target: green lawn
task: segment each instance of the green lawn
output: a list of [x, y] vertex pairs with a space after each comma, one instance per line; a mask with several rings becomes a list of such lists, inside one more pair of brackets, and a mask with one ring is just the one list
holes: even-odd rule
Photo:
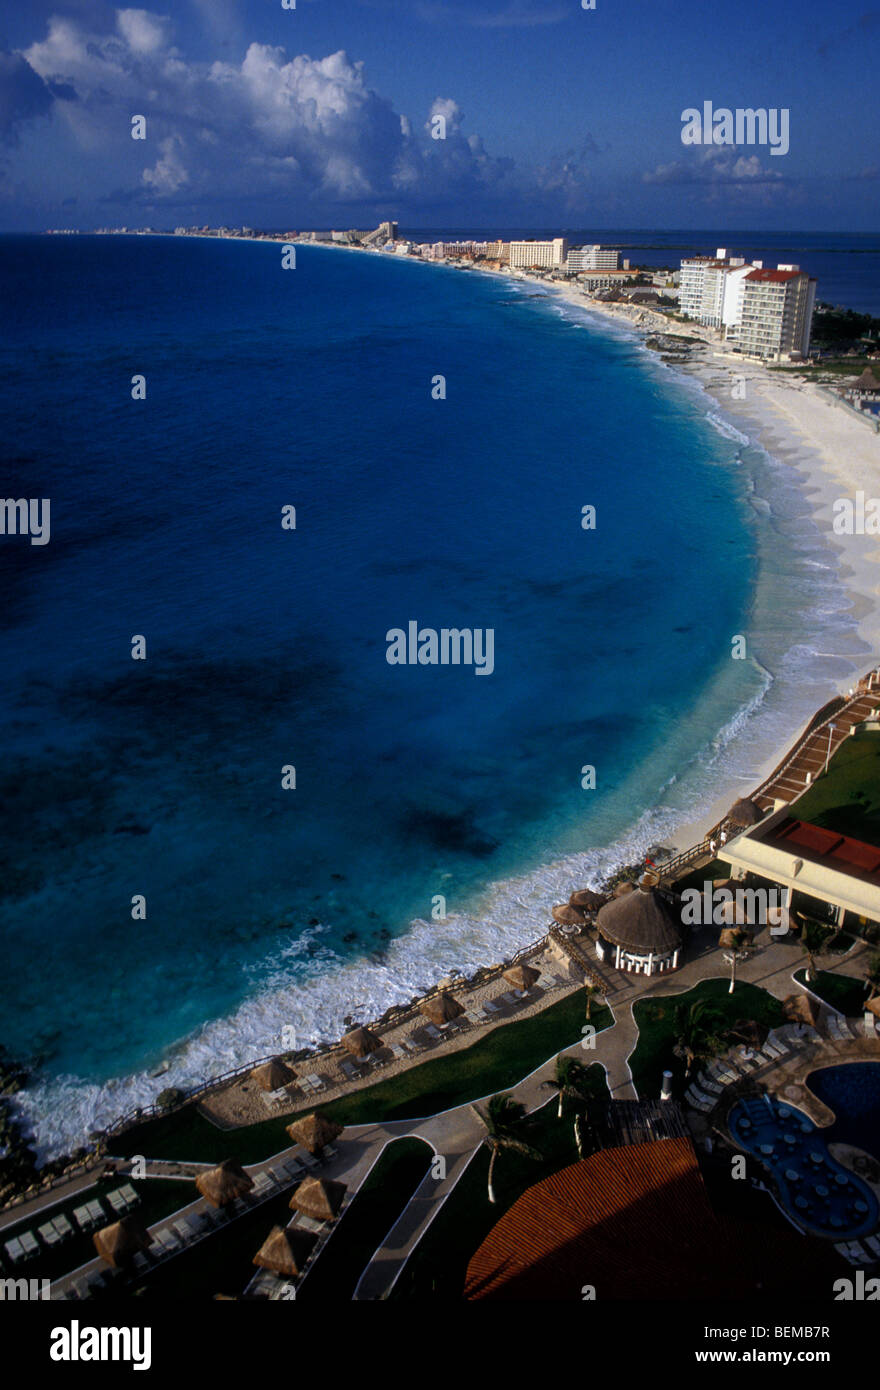
[[806, 968], [796, 971], [795, 980], [804, 985], [825, 1002], [850, 1017], [862, 1016], [867, 995], [864, 981], [821, 971], [817, 972], [813, 981], [806, 981]]
[[[322, 1106], [321, 1112], [346, 1125], [427, 1116], [512, 1087], [553, 1055], [576, 1042], [585, 1020], [584, 991], [579, 990], [528, 1018], [499, 1027], [463, 1051], [427, 1061]], [[244, 1163], [255, 1163], [291, 1144], [284, 1128], [291, 1117], [272, 1119], [231, 1131], [221, 1131], [190, 1106], [172, 1115], [151, 1120], [112, 1140], [112, 1153], [125, 1156], [137, 1153], [150, 1157], [211, 1162], [233, 1157]], [[599, 1032], [613, 1023], [609, 1008], [593, 1003], [591, 1022]]]
[[[79, 1232], [72, 1215], [74, 1209], [130, 1182], [141, 1197], [141, 1202], [133, 1213], [143, 1225], [151, 1225], [191, 1202], [197, 1194], [193, 1183], [161, 1179], [132, 1180], [126, 1177], [102, 1180], [39, 1214], [22, 1220], [12, 1226], [4, 1227], [0, 1246], [25, 1231], [31, 1231], [41, 1246], [40, 1253], [25, 1263], [13, 1267], [2, 1252], [3, 1276], [46, 1278], [54, 1280], [95, 1258], [96, 1253], [92, 1234]], [[53, 1247], [45, 1247], [37, 1233], [38, 1227], [61, 1215], [66, 1216], [77, 1233], [66, 1241]], [[107, 1201], [103, 1200], [108, 1225], [117, 1219]]]
[[793, 811], [799, 818], [874, 845], [880, 845], [880, 732], [866, 732], [846, 739], [830, 762], [828, 772], [819, 776], [812, 785], [796, 802]]
[[297, 1293], [297, 1301], [336, 1302], [351, 1300], [359, 1278], [370, 1259], [403, 1211], [409, 1199], [430, 1168], [434, 1155], [430, 1146], [418, 1138], [401, 1138], [388, 1145], [369, 1174]]
[[[578, 1161], [572, 1118], [567, 1112], [561, 1121], [557, 1117], [557, 1101], [553, 1099], [536, 1114], [527, 1140], [543, 1154], [541, 1163], [515, 1153], [502, 1153], [496, 1162], [494, 1179], [497, 1201], [493, 1206], [488, 1200], [489, 1149], [483, 1144], [441, 1208], [407, 1262], [391, 1294], [392, 1300], [421, 1299], [460, 1300], [469, 1260], [503, 1214], [527, 1188], [555, 1172]], [[604, 1069], [594, 1063], [589, 1070], [597, 1104], [609, 1100]]]
[[745, 1020], [754, 1021], [769, 1029], [784, 1022], [781, 1003], [764, 990], [745, 982], [737, 982], [734, 993], [730, 995], [728, 979], [705, 980], [686, 993], [670, 998], [647, 999], [634, 1003], [634, 1016], [639, 1028], [639, 1041], [630, 1063], [635, 1086], [641, 1099], [657, 1098], [661, 1091], [663, 1070], [670, 1069], [673, 1074], [673, 1092], [679, 1096], [683, 1089], [685, 1063], [673, 1054], [675, 1039], [674, 1021], [677, 1005], [688, 1006], [702, 1000], [708, 1001], [722, 1016], [726, 1028]]

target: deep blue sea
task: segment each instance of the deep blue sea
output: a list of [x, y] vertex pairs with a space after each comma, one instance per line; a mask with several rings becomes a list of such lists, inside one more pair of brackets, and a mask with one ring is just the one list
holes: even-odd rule
[[[171, 1084], [185, 1084], [282, 1047], [338, 1036], [346, 1017], [367, 1020], [454, 969], [468, 973], [543, 934], [553, 901], [639, 854], [750, 773], [859, 662], [834, 563], [789, 472], [725, 424], [702, 390], [649, 355], [635, 337], [519, 283], [362, 253], [299, 247], [296, 270], [282, 270], [279, 246], [211, 239], [0, 237], [0, 432], [5, 496], [52, 499], [50, 544], [0, 536], [3, 759], [0, 768], [0, 973], [6, 987], [0, 1043], [35, 1067], [22, 1103], [50, 1152]], [[385, 634], [413, 620], [423, 627], [494, 629], [494, 668], [388, 665]], [[750, 659], [731, 660], [734, 635], [748, 635]], [[146, 400], [131, 399], [133, 375], [146, 376]], [[596, 531], [581, 528], [583, 506], [597, 507]], [[596, 790], [581, 788], [582, 766], [596, 767]], [[296, 530], [281, 528], [283, 507], [296, 507]], [[146, 639], [146, 660], [131, 659], [134, 637]], [[446, 378], [446, 400], [431, 398], [436, 375]], [[282, 788], [283, 767], [295, 766], [296, 789]]]

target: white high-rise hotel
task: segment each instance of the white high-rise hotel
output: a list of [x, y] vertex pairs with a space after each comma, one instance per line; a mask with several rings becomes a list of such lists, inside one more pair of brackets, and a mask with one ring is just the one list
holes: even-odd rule
[[565, 264], [568, 253], [568, 244], [565, 238], [557, 238], [551, 241], [510, 241], [509, 246], [509, 263], [512, 268], [529, 268], [533, 267], [548, 268], [560, 268]]
[[726, 249], [720, 247], [715, 258], [695, 257], [681, 262], [680, 307], [682, 313], [701, 323], [717, 329], [745, 355], [767, 358], [780, 358], [793, 353], [808, 355], [816, 282], [797, 266], [780, 264], [776, 269], [765, 269], [761, 262], [747, 263], [741, 258], [728, 258]]

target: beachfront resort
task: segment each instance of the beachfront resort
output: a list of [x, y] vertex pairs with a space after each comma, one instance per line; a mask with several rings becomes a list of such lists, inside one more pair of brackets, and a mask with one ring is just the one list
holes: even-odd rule
[[[124, 1298], [290, 1300], [599, 1300], [829, 1298], [878, 1297], [880, 1282], [880, 669], [820, 710], [775, 769], [695, 844], [675, 853], [661, 848], [600, 886], [573, 885], [568, 902], [547, 904], [548, 931], [538, 942], [466, 979], [449, 975], [425, 996], [353, 1025], [337, 1045], [261, 1058], [188, 1094], [167, 1090], [148, 1108], [122, 1117], [74, 1157], [36, 1173], [19, 1139], [19, 1166], [7, 1164], [0, 1237], [5, 1284], [45, 1279], [52, 1299], [75, 1302]], [[16, 1126], [5, 1116], [8, 1153], [16, 1153]]]

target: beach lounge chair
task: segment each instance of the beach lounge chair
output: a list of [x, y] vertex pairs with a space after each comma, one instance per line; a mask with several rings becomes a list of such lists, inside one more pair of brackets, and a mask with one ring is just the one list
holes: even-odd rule
[[490, 999], [483, 1002], [483, 1009], [491, 1014], [494, 1014], [500, 1012], [499, 1005], [494, 1000]]
[[277, 1184], [274, 1176], [270, 1177], [269, 1172], [263, 1171], [254, 1176], [254, 1191], [257, 1195], [262, 1197], [266, 1196], [276, 1188]]
[[125, 1184], [120, 1190], [122, 1196], [129, 1208], [136, 1206], [140, 1203], [141, 1199], [139, 1193], [129, 1184]]
[[280, 1166], [290, 1178], [295, 1180], [301, 1177], [304, 1171], [302, 1163], [296, 1158], [292, 1158], [283, 1162]]
[[7, 1257], [13, 1264], [17, 1264], [24, 1260], [25, 1253], [19, 1238], [13, 1238], [4, 1245]]
[[106, 1198], [113, 1210], [115, 1212], [121, 1215], [125, 1213], [127, 1209], [127, 1204], [122, 1194], [121, 1190], [118, 1189], [106, 1194]]
[[52, 1222], [48, 1222], [37, 1228], [37, 1233], [46, 1245], [52, 1247], [60, 1243], [60, 1238]]
[[323, 1151], [325, 1158], [334, 1159], [338, 1154], [338, 1150], [333, 1144], [328, 1144], [324, 1146]]
[[873, 1235], [863, 1239], [863, 1244], [871, 1251], [875, 1258], [880, 1258], [880, 1238]]
[[39, 1253], [40, 1248], [39, 1244], [34, 1236], [31, 1232], [23, 1232], [19, 1238], [24, 1252], [25, 1258], [30, 1258]]
[[703, 1072], [696, 1078], [696, 1083], [705, 1094], [712, 1094], [719, 1095], [723, 1093], [724, 1085]]
[[87, 1207], [84, 1205], [74, 1209], [72, 1214], [74, 1220], [81, 1231], [87, 1231], [91, 1229], [93, 1221]]
[[101, 1203], [97, 1200], [93, 1200], [86, 1204], [88, 1212], [93, 1224], [97, 1226], [105, 1224], [107, 1220], [107, 1214]]
[[307, 1078], [313, 1091], [320, 1091], [326, 1088], [326, 1084], [318, 1074], [309, 1074]]

